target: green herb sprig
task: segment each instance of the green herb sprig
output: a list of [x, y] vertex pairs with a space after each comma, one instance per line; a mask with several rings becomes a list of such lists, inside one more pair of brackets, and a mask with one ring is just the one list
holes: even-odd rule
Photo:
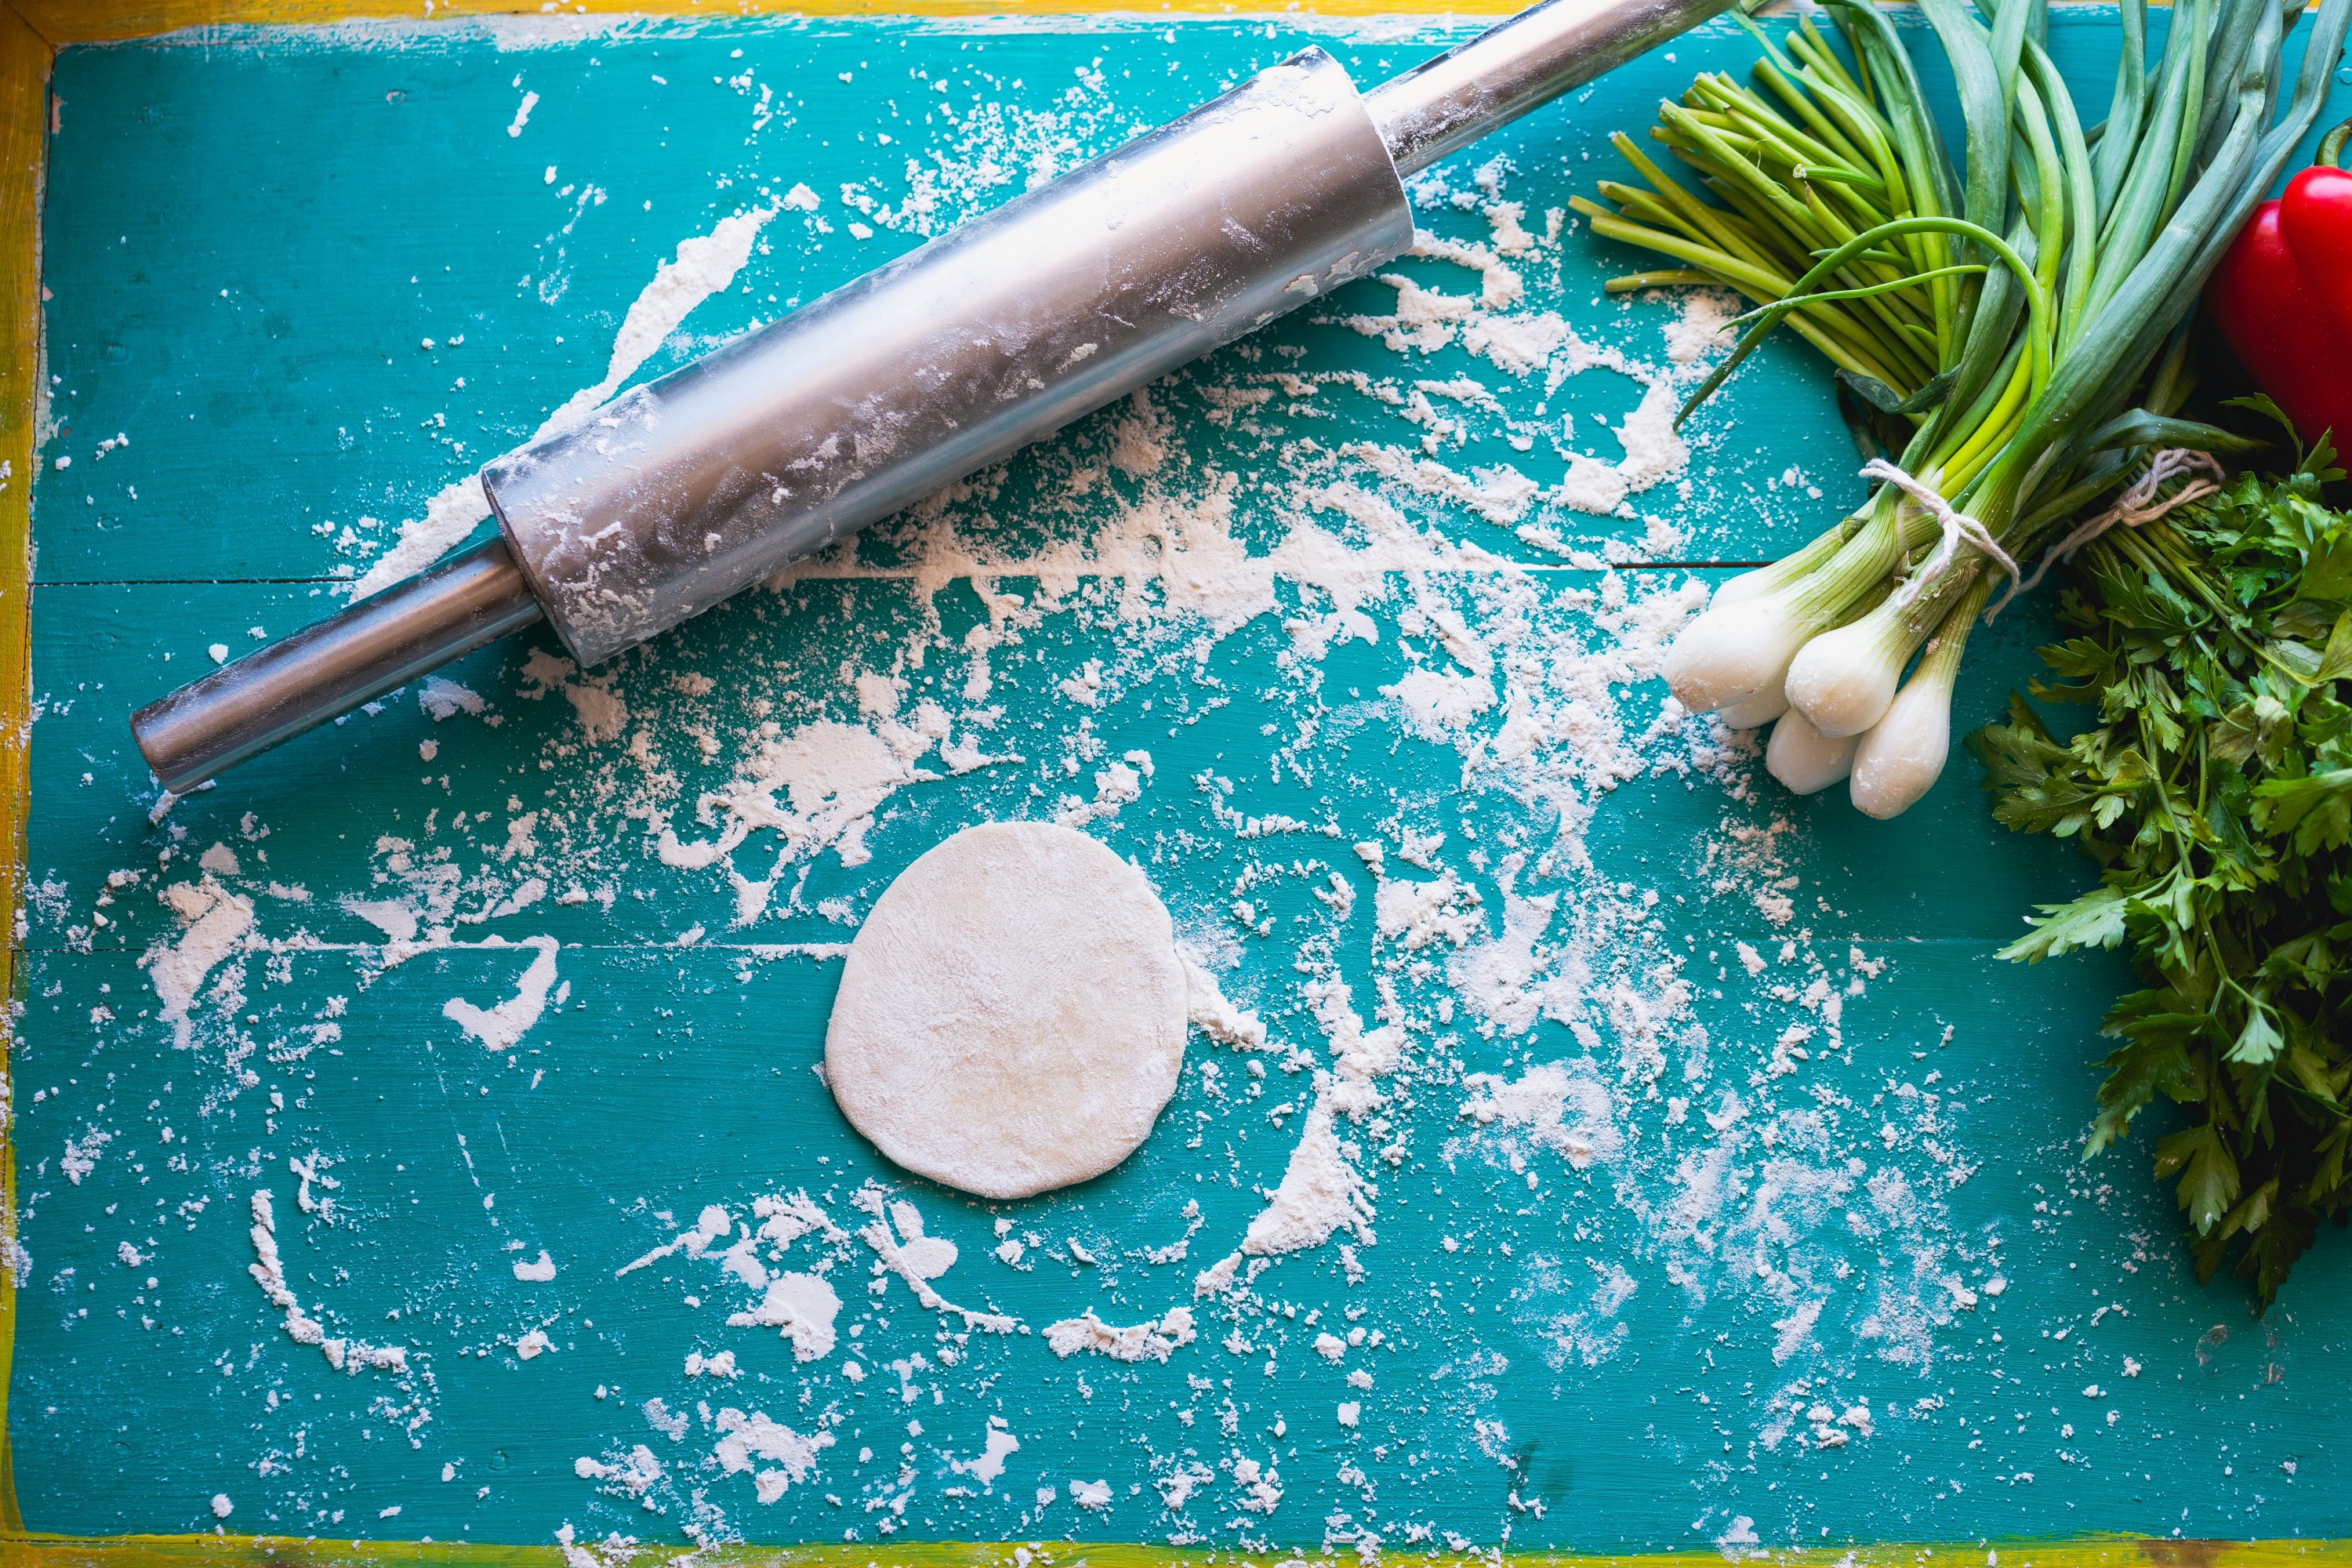
[[2010, 720], [1969, 736], [2002, 824], [2073, 840], [2103, 868], [2099, 887], [2067, 904], [2048, 906], [2003, 956], [2032, 963], [2082, 948], [2129, 946], [2142, 986], [2108, 1011], [2103, 1032], [2120, 1042], [2110, 1055], [2085, 1157], [2125, 1138], [2135, 1117], [2161, 1094], [2184, 1109], [2188, 1124], [2155, 1143], [2156, 1174], [2174, 1181], [2200, 1278], [2210, 1279], [2234, 1254], [2265, 1310], [2325, 1217], [2343, 1226], [2352, 1204], [2352, 515], [2322, 505], [2321, 485], [2341, 477], [2325, 443], [2283, 480], [2241, 475], [2218, 494], [2137, 530], [2117, 529], [2084, 549], [2058, 618], [2075, 634], [2040, 653], [2057, 679], [2032, 685], [2036, 698], [2095, 707], [2097, 724], [2060, 741], [2025, 701], [2012, 697]]

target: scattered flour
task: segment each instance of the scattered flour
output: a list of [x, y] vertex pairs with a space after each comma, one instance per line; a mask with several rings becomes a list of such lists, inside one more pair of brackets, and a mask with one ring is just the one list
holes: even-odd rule
[[249, 1236], [257, 1258], [247, 1269], [270, 1304], [283, 1311], [286, 1334], [298, 1344], [319, 1347], [331, 1368], [353, 1373], [363, 1368], [407, 1373], [409, 1352], [405, 1347], [372, 1345], [364, 1342], [329, 1335], [323, 1327], [303, 1310], [286, 1279], [276, 1236], [272, 1194], [268, 1189], [257, 1189], [250, 1199], [252, 1224]]
[[1179, 956], [1186, 974], [1189, 1020], [1213, 1038], [1245, 1050], [1264, 1050], [1268, 1045], [1267, 1026], [1255, 1012], [1242, 1010], [1225, 997], [1213, 973], [1180, 946]]
[[803, 1436], [756, 1411], [748, 1415], [731, 1407], [719, 1410], [714, 1423], [720, 1436], [712, 1455], [725, 1474], [751, 1474], [758, 1500], [764, 1504], [776, 1502], [791, 1485], [804, 1480], [815, 1468], [820, 1451], [835, 1446], [832, 1432], [821, 1430]]
[[1103, 1355], [1115, 1361], [1133, 1363], [1148, 1360], [1165, 1363], [1175, 1350], [1192, 1342], [1195, 1337], [1193, 1316], [1189, 1307], [1173, 1307], [1157, 1321], [1149, 1321], [1124, 1328], [1115, 1328], [1101, 1321], [1090, 1309], [1080, 1318], [1056, 1321], [1044, 1330], [1046, 1343], [1057, 1357], [1066, 1358], [1082, 1352]]
[[1491, 681], [1483, 675], [1459, 671], [1439, 671], [1417, 668], [1394, 683], [1379, 688], [1382, 695], [1397, 700], [1410, 729], [1424, 740], [1444, 740], [1447, 731], [1461, 731], [1495, 705], [1496, 697]]
[[[657, 264], [656, 274], [623, 317], [604, 376], [578, 391], [551, 414], [530, 438], [536, 440], [577, 424], [615, 393], [699, 303], [731, 286], [761, 228], [774, 216], [775, 208], [749, 208], [721, 220], [710, 233], [681, 241], [675, 258]], [[403, 522], [395, 543], [374, 561], [353, 583], [352, 597], [364, 598], [426, 567], [459, 542], [491, 513], [478, 476], [470, 474], [448, 483], [427, 500], [423, 516]], [[538, 95], [529, 94], [509, 132], [518, 136]]]
[[1020, 1440], [1005, 1426], [997, 1423], [1000, 1418], [993, 1418], [985, 1435], [983, 1452], [968, 1459], [951, 1459], [950, 1464], [955, 1470], [980, 1482], [984, 1489], [992, 1489], [993, 1483], [1003, 1476], [1010, 1456], [1021, 1448]]
[[1468, 1093], [1460, 1114], [1483, 1128], [1505, 1134], [1522, 1134], [1529, 1143], [1559, 1154], [1577, 1170], [1616, 1159], [1623, 1143], [1616, 1126], [1609, 1092], [1590, 1061], [1548, 1063], [1530, 1068], [1516, 1080], [1483, 1073], [1469, 1074], [1463, 1081]]
[[532, 439], [571, 427], [604, 403], [705, 300], [731, 287], [761, 229], [776, 215], [773, 206], [743, 209], [719, 222], [709, 234], [682, 240], [673, 259], [658, 263], [655, 278], [630, 305], [616, 333], [606, 371], [598, 382], [581, 389], [550, 415]]
[[67, 1141], [59, 1161], [59, 1171], [68, 1177], [69, 1184], [78, 1185], [96, 1168], [101, 1151], [113, 1138], [112, 1131], [93, 1128], [86, 1131], [80, 1138]]
[[582, 1479], [610, 1486], [627, 1498], [641, 1499], [664, 1479], [665, 1469], [657, 1457], [645, 1445], [635, 1445], [617, 1461], [604, 1462], [585, 1456], [574, 1460], [574, 1474]]
[[741, 1376], [733, 1351], [721, 1351], [708, 1356], [697, 1352], [689, 1352], [686, 1358], [683, 1371], [688, 1377], [709, 1376], [733, 1379]]
[[670, 1242], [641, 1255], [616, 1271], [617, 1279], [683, 1250], [688, 1258], [700, 1258], [714, 1244], [732, 1232], [734, 1222], [729, 1211], [721, 1205], [712, 1205], [704, 1207], [698, 1214], [696, 1225]]
[[959, 1251], [950, 1240], [925, 1236], [922, 1217], [913, 1204], [903, 1200], [889, 1201], [883, 1188], [870, 1183], [853, 1196], [853, 1202], [873, 1218], [856, 1233], [877, 1255], [881, 1267], [903, 1279], [924, 1310], [958, 1315], [967, 1328], [1002, 1334], [1018, 1332], [1021, 1324], [1012, 1316], [969, 1310], [948, 1302], [930, 1284], [955, 1263]]
[[189, 1012], [208, 976], [243, 945], [255, 925], [255, 909], [249, 899], [226, 890], [208, 876], [200, 881], [170, 883], [162, 892], [162, 900], [184, 928], [176, 942], [152, 947], [142, 960], [160, 1001], [159, 1016], [173, 1027], [174, 1045], [184, 1049], [192, 1044], [193, 1027]]
[[[1685, 475], [1690, 449], [1674, 424], [1687, 382], [1731, 346], [1726, 324], [1741, 309], [1735, 297], [1719, 290], [1686, 290], [1680, 317], [1666, 329], [1666, 366], [1648, 365], [1618, 349], [1586, 342], [1552, 311], [1514, 311], [1523, 291], [1519, 276], [1486, 246], [1442, 240], [1423, 233], [1412, 255], [1461, 265], [1480, 275], [1477, 298], [1444, 294], [1400, 273], [1380, 276], [1397, 295], [1395, 314], [1341, 318], [1343, 324], [1382, 342], [1395, 353], [1428, 354], [1455, 343], [1516, 378], [1544, 371], [1548, 388], [1592, 369], [1612, 370], [1644, 386], [1641, 404], [1615, 430], [1621, 454], [1613, 458], [1579, 450], [1569, 454], [1567, 474], [1549, 490], [1508, 468], [1483, 469], [1466, 478], [1425, 457], [1361, 443], [1348, 449], [1381, 474], [1421, 493], [1453, 500], [1490, 521], [1515, 524], [1538, 499], [1564, 510], [1602, 516], [1630, 516], [1629, 499]], [[1521, 536], [1544, 544], [1549, 533], [1535, 530]]]
[[774, 1327], [793, 1344], [796, 1360], [805, 1362], [820, 1359], [832, 1352], [836, 1342], [835, 1322], [842, 1304], [830, 1284], [818, 1276], [787, 1271], [764, 1280], [764, 1298], [751, 1310], [729, 1315], [730, 1326]]
[[1355, 1151], [1339, 1137], [1330, 1106], [1320, 1101], [1310, 1110], [1280, 1183], [1245, 1232], [1241, 1250], [1252, 1256], [1271, 1256], [1320, 1246], [1342, 1229], [1362, 1241], [1370, 1241], [1374, 1189], [1358, 1171]]
[[425, 677], [419, 689], [419, 703], [423, 710], [437, 723], [460, 714], [479, 715], [487, 710], [488, 703], [478, 693], [458, 683], [437, 675]]
[[[1041, 501], [984, 475], [914, 507], [877, 551], [844, 548], [786, 573], [761, 618], [908, 602], [919, 619], [830, 626], [796, 661], [702, 672], [651, 658], [587, 679], [551, 654], [533, 660], [514, 699], [563, 698], [572, 720], [548, 755], [562, 785], [462, 829], [379, 839], [367, 894], [324, 900], [383, 938], [356, 960], [374, 974], [530, 896], [573, 907], [629, 899], [647, 862], [724, 879], [739, 928], [788, 917], [857, 925], [864, 882], [836, 876], [960, 818], [940, 783], [1005, 814], [1080, 816], [1129, 854], [1233, 855], [1234, 885], [1180, 911], [1186, 1014], [1208, 1038], [1163, 1143], [1266, 1117], [1233, 1171], [1263, 1202], [1217, 1236], [1190, 1306], [1121, 1326], [1078, 1300], [1032, 1295], [1064, 1256], [1117, 1302], [1212, 1223], [1081, 1250], [1002, 1225], [992, 1244], [1044, 1326], [946, 1299], [984, 1216], [949, 1209], [938, 1224], [879, 1184], [818, 1199], [724, 1192], [615, 1271], [662, 1300], [683, 1282], [703, 1345], [742, 1333], [741, 1350], [685, 1352], [683, 1377], [752, 1403], [779, 1333], [808, 1393], [793, 1426], [694, 1397], [627, 1401], [659, 1434], [574, 1463], [615, 1504], [704, 1522], [703, 1483], [745, 1474], [763, 1504], [812, 1479], [858, 1384], [929, 1421], [951, 1357], [1057, 1355], [1085, 1399], [1116, 1381], [1154, 1396], [1213, 1349], [1347, 1380], [1332, 1464], [1370, 1500], [1370, 1445], [1392, 1421], [1380, 1315], [1299, 1324], [1280, 1310], [1320, 1247], [1351, 1285], [1374, 1277], [1377, 1205], [1430, 1151], [1526, 1174], [1595, 1170], [1622, 1229], [1572, 1211], [1507, 1263], [1462, 1229], [1555, 1373], [1601, 1365], [1627, 1342], [1629, 1315], [1742, 1303], [1769, 1366], [1740, 1436], [1765, 1452], [1866, 1445], [1891, 1400], [1864, 1378], [1917, 1378], [1949, 1352], [1948, 1326], [2000, 1277], [1948, 1229], [1937, 1188], [1966, 1180], [1946, 1104], [1919, 1090], [1881, 1119], [1817, 1096], [1813, 1067], [1841, 1048], [1839, 1000], [1884, 962], [1822, 956], [1782, 840], [1741, 798], [1741, 742], [1654, 696], [1658, 658], [1706, 588], [1610, 565], [1672, 536], [1618, 528], [1576, 578], [1503, 560], [1496, 529], [1557, 554], [1562, 512], [1623, 518], [1638, 496], [1675, 494], [1691, 462], [1670, 413], [1723, 347], [1728, 300], [1686, 293], [1660, 340], [1654, 307], [1636, 318], [1652, 348], [1590, 342], [1538, 303], [1559, 232], [1486, 191], [1487, 241], [1427, 240], [1418, 277], [1467, 268], [1467, 292], [1392, 276], [1395, 315], [1348, 323], [1407, 356], [1461, 350], [1477, 375], [1302, 372], [1234, 353], [1208, 387], [1174, 377], [1046, 458]], [[238, 877], [256, 858], [241, 841], [161, 895], [179, 931], [143, 960], [177, 1043], [225, 1034], [262, 955], [306, 939], [273, 904], [266, 933]], [[772, 221], [815, 224], [834, 202], [797, 186], [773, 210], [740, 214], [665, 265], [620, 330], [606, 378], [557, 412], [577, 418], [634, 374]], [[1597, 864], [1586, 833], [1611, 791], [1659, 775], [1725, 796], [1696, 868], [1666, 863], [1647, 889]], [[1286, 1496], [1270, 1453], [1167, 1447], [1133, 1473], [1182, 1530], [1237, 1527], [1244, 1548]], [[995, 1417], [982, 1437], [861, 1473], [847, 1522], [888, 1534], [940, 1468], [991, 1492], [1023, 1444]], [[1495, 1365], [1473, 1331], [1456, 1379], [1411, 1441], [1513, 1457], [1494, 1388], [1541, 1372]], [[1076, 155], [1076, 130], [1053, 129], [987, 177], [926, 174], [935, 204], [843, 201], [877, 228], [930, 233], [967, 203]], [[487, 1008], [452, 998], [445, 1015], [490, 1052], [510, 1051], [561, 999], [553, 937], [463, 944], [532, 949], [512, 996]], [[332, 1339], [292, 1293], [264, 1191], [254, 1197], [254, 1276], [291, 1336], [341, 1366], [405, 1371], [406, 1351]], [[1538, 394], [1595, 371], [1643, 389], [1610, 454], [1578, 447], [1573, 426], [1519, 417]], [[450, 487], [361, 584], [376, 587], [438, 553], [483, 515], [472, 479]], [[1348, 417], [1255, 449], [1252, 420], [1353, 397], [1416, 426], [1395, 443], [1346, 440]], [[1722, 977], [1665, 941], [1661, 893], [1779, 952], [1769, 965], [1727, 947]], [[1209, 760], [1181, 728], [1249, 694], [1267, 708], [1259, 754]], [[1377, 775], [1383, 750], [1427, 748], [1373, 809], [1330, 797], [1338, 743]], [[1698, 1021], [1708, 985], [1751, 1007], [1760, 1045], [1709, 1037]], [[433, 679], [417, 699], [433, 721], [499, 714], [474, 690]], [[1450, 429], [1486, 420], [1528, 458], [1451, 458]], [[1056, 1508], [1110, 1509], [1131, 1479], [1048, 1479]], [[1330, 803], [1313, 822], [1270, 809], [1247, 770]], [[1717, 1508], [1698, 1528], [1734, 1555], [1758, 1549], [1754, 1521]], [[1213, 651], [1244, 633], [1267, 658], [1245, 695]], [[743, 942], [740, 978], [789, 953], [839, 955], [839, 944]], [[1402, 1522], [1328, 1541], [1401, 1552], [1430, 1531]], [[630, 1548], [580, 1545], [563, 1527], [571, 1568], [607, 1568]], [[1466, 840], [1444, 809], [1449, 794], [1478, 802], [1481, 837]], [[1381, 671], [1354, 690], [1331, 654], [1348, 645]], [[544, 1250], [510, 1265], [521, 1285], [559, 1279]], [[1444, 1514], [1444, 1498], [1388, 1503], [1391, 1522]], [[554, 1348], [537, 1328], [510, 1342], [524, 1360]], [[1188, 788], [1208, 805], [1199, 831], [1176, 815]]]
[[[486, 1010], [457, 997], [445, 1003], [442, 1013], [487, 1049], [495, 1052], [509, 1052], [538, 1024], [556, 983], [558, 943], [551, 936], [533, 936], [516, 944], [532, 949], [536, 954], [518, 983], [517, 994]], [[504, 938], [493, 936], [485, 940], [486, 947], [509, 946]]]
[[911, 765], [924, 746], [894, 745], [866, 728], [827, 720], [807, 723], [788, 735], [763, 741], [726, 789], [703, 795], [695, 810], [698, 822], [722, 826], [716, 839], [683, 843], [666, 822], [659, 830], [658, 855], [664, 864], [685, 870], [707, 868], [721, 861], [758, 829], [772, 830], [782, 842], [775, 864], [754, 902], [738, 905], [739, 922], [761, 913], [776, 874], [796, 860], [832, 847], [845, 866], [860, 866], [872, 858], [864, 839], [880, 805], [902, 786], [941, 776]]

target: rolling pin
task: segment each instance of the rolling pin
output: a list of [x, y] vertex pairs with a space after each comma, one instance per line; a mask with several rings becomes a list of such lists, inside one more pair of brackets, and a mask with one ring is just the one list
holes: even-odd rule
[[985, 215], [488, 465], [480, 475], [499, 534], [164, 697], [131, 717], [136, 743], [163, 785], [175, 794], [476, 648], [544, 619], [583, 668], [604, 660], [1405, 252], [1414, 238], [1402, 178], [1727, 7], [1731, 0], [1548, 0], [1364, 94], [1326, 51], [1310, 47], [1177, 120]]

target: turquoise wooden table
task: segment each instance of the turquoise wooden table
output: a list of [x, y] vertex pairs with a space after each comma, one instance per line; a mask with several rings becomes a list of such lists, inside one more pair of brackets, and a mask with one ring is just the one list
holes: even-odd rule
[[[2352, 1536], [2342, 1392], [2352, 1378], [2352, 1249], [2326, 1236], [2268, 1316], [2191, 1277], [2144, 1142], [2085, 1165], [2078, 1153], [2119, 962], [1996, 963], [2026, 909], [2082, 887], [2084, 865], [1992, 825], [1966, 759], [1899, 822], [1780, 793], [1747, 738], [1664, 709], [1657, 651], [1710, 580], [1806, 539], [1863, 493], [1820, 363], [1778, 342], [1677, 437], [1665, 416], [1723, 350], [1721, 300], [1601, 293], [1636, 262], [1562, 214], [1695, 71], [1746, 69], [1752, 46], [1711, 26], [1414, 181], [1419, 253], [606, 668], [575, 670], [544, 637], [491, 648], [181, 800], [160, 795], [128, 740], [131, 708], [477, 531], [466, 477], [562, 407], [667, 370], [1312, 42], [1374, 80], [1468, 30], [1415, 17], [601, 18], [550, 16], [192, 33], [57, 54], [40, 234], [44, 368], [32, 490], [30, 786], [9, 1077], [16, 1250], [6, 1437], [22, 1529], [64, 1536], [517, 1543], [583, 1567], [608, 1543], [833, 1542], [849, 1562], [930, 1560], [918, 1542], [1020, 1542], [967, 1558], [1072, 1561], [1071, 1540], [1198, 1552], [1780, 1552], [1984, 1541]], [[1076, 824], [1146, 869], [1217, 992], [1153, 1139], [1108, 1177], [1024, 1204], [973, 1202], [892, 1169], [844, 1124], [814, 1073], [843, 945], [896, 871], [960, 826], [1014, 816]], [[1961, 722], [1993, 718], [2049, 625], [2027, 608], [1980, 639], [1959, 690]], [[2112, 12], [2062, 15], [2053, 44], [2082, 84], [2111, 72]]]

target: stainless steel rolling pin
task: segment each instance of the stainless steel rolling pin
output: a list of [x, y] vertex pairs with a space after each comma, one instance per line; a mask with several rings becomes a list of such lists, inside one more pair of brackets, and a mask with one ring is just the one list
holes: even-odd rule
[[175, 691], [132, 716], [136, 742], [164, 787], [183, 793], [241, 761], [542, 617], [583, 666], [592, 666], [1403, 253], [1414, 232], [1402, 178], [1727, 8], [1731, 0], [1549, 0], [1363, 95], [1327, 52], [1311, 47], [1149, 135], [1014, 200], [668, 375], [624, 394], [581, 423], [492, 461], [481, 475], [500, 535]]

